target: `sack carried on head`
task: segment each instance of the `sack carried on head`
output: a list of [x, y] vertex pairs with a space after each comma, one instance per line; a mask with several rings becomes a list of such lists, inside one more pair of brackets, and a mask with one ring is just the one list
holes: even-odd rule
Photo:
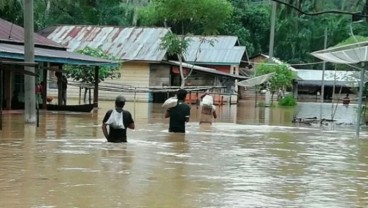
[[174, 107], [177, 105], [178, 99], [175, 97], [171, 97], [167, 99], [162, 105], [162, 107], [166, 109]]
[[211, 107], [213, 106], [213, 97], [209, 95], [205, 95], [202, 100], [201, 105]]

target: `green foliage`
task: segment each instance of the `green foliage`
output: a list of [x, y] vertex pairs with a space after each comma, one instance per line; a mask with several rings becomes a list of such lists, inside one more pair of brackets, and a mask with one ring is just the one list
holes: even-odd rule
[[288, 95], [284, 97], [280, 100], [279, 100], [278, 104], [281, 106], [296, 106], [297, 104], [297, 102], [295, 98], [291, 95]]
[[140, 10], [141, 24], [150, 26], [155, 25], [165, 25], [170, 26], [173, 32], [177, 34], [182, 34], [182, 35], [190, 33], [197, 34], [217, 34], [219, 29], [230, 16], [232, 12], [232, 6], [228, 1], [224, 0], [153, 0], [148, 6]]
[[241, 45], [246, 45], [248, 54], [256, 54], [261, 53], [268, 50], [269, 37], [270, 29], [270, 14], [268, 5], [256, 4], [248, 4], [244, 1], [237, 2], [233, 1], [234, 11], [231, 17], [220, 30], [222, 35], [234, 35], [238, 36]]
[[[234, 35], [238, 36], [241, 45], [245, 45], [249, 56], [261, 53], [267, 53], [269, 49], [270, 19], [271, 8], [269, 2], [265, 0], [131, 0], [76, 0], [34, 0], [35, 31], [51, 26], [63, 24], [90, 25], [109, 25], [130, 26], [135, 25], [135, 19], [138, 19], [138, 25], [147, 26], [168, 26], [175, 34], [205, 34]], [[311, 52], [323, 49], [324, 43], [324, 29], [328, 29], [327, 47], [333, 46], [350, 37], [351, 15], [326, 15], [310, 16], [302, 15], [294, 9], [278, 4], [277, 11], [274, 56], [291, 63], [303, 63], [321, 61], [310, 55]], [[300, 0], [296, 1], [284, 0], [306, 12], [318, 12], [324, 10], [336, 10], [352, 12], [359, 12], [363, 10], [365, 1], [361, 0], [348, 1], [340, 0]], [[23, 0], [0, 0], [0, 17], [23, 26]], [[368, 24], [355, 22], [352, 26], [355, 36], [368, 36]], [[302, 68], [319, 68], [323, 65], [306, 65]], [[332, 69], [333, 65], [328, 64], [326, 69]]]
[[167, 49], [167, 53], [170, 55], [183, 54], [186, 50], [188, 48], [189, 42], [191, 40], [184, 38], [182, 35], [181, 37], [175, 34], [171, 33], [167, 33], [162, 39], [161, 46], [162, 49]]
[[280, 65], [263, 63], [263, 64], [258, 65], [256, 69], [256, 75], [254, 76], [258, 76], [270, 73], [275, 72], [275, 73], [271, 78], [269, 81], [269, 86], [271, 91], [274, 92], [279, 89], [283, 89], [287, 87], [291, 87], [292, 86], [292, 82], [296, 77], [296, 73], [288, 69], [287, 65]]
[[[65, 67], [66, 75], [76, 81], [77, 81], [88, 84], [92, 84], [95, 82], [94, 71], [95, 66], [73, 65], [66, 65]], [[119, 71], [120, 67], [112, 67], [104, 66], [99, 68], [99, 82], [103, 81], [107, 78], [112, 78], [110, 79], [118, 78], [120, 77], [120, 73]], [[91, 56], [110, 60], [115, 60], [115, 58], [107, 54], [101, 49], [99, 48], [95, 49], [88, 47], [87, 47], [83, 49], [76, 52], [78, 53]]]

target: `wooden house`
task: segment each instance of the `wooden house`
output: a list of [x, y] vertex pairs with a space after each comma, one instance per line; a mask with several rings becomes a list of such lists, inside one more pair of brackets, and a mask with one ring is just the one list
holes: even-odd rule
[[[1, 63], [0, 70], [3, 75], [0, 81], [1, 83], [0, 88], [3, 93], [2, 99], [4, 102], [2, 107], [8, 110], [16, 108], [22, 108], [22, 102], [24, 106], [24, 76], [36, 76], [36, 83], [47, 82], [51, 76], [53, 76], [55, 71], [63, 72], [63, 64], [88, 65], [95, 66], [115, 64], [113, 62], [106, 60], [89, 56], [68, 52], [66, 48], [55, 42], [35, 33], [34, 36], [34, 59], [37, 65], [35, 74], [29, 73], [25, 71], [23, 66], [14, 64], [3, 64], [3, 62], [10, 61], [16, 62], [14, 61], [24, 62], [24, 29], [21, 27], [3, 19], [0, 19], [0, 61]], [[46, 89], [43, 89], [43, 107], [46, 108], [46, 99], [47, 93]], [[98, 94], [98, 90], [95, 90], [94, 101], [97, 105]]]
[[[244, 69], [244, 74], [247, 76], [253, 76], [254, 72], [257, 68], [257, 64], [258, 65], [262, 63], [277, 64], [283, 64], [287, 65], [288, 69], [292, 71], [297, 72], [297, 69], [282, 61], [275, 57], [272, 57], [270, 62], [269, 59], [271, 58], [267, 55], [263, 54], [257, 54], [257, 55], [250, 57], [249, 56], [249, 61], [247, 61], [247, 63]], [[249, 88], [247, 89], [243, 87], [240, 87], [239, 92], [241, 99], [255, 99], [253, 98], [258, 95], [256, 93], [254, 88]], [[297, 95], [297, 92], [294, 90], [297, 90], [297, 86], [295, 84], [298, 82], [294, 82], [294, 84], [293, 89], [295, 94]], [[276, 98], [276, 97], [277, 96], [273, 97]]]
[[297, 72], [298, 76], [297, 83], [297, 95], [298, 101], [307, 102], [320, 102], [322, 94], [321, 95], [322, 79], [322, 75], [324, 72], [324, 102], [334, 102], [337, 100], [341, 100], [346, 94], [350, 94], [350, 99], [355, 103], [357, 95], [353, 92], [358, 92], [359, 80], [359, 73], [354, 71], [345, 71], [325, 70], [323, 73], [323, 70], [307, 69], [298, 69]]
[[[99, 94], [102, 99], [111, 99], [118, 93], [124, 93], [127, 99], [146, 102], [161, 102], [179, 87], [180, 77], [178, 73], [178, 64], [167, 55], [167, 51], [161, 47], [161, 40], [171, 29], [158, 27], [127, 27], [125, 28], [113, 26], [86, 26], [66, 25], [47, 28], [38, 33], [64, 46], [70, 51], [75, 51], [80, 50], [86, 47], [100, 48], [122, 62], [121, 71], [121, 78], [113, 80], [106, 80], [100, 84], [106, 86], [105, 90]], [[238, 46], [237, 38], [232, 36], [227, 38], [224, 37], [219, 38], [211, 37], [214, 41], [214, 47], [210, 48], [208, 43], [204, 44], [200, 48], [200, 56], [194, 60], [192, 59], [198, 55], [195, 45], [199, 39], [195, 36], [190, 43], [189, 51], [185, 56], [185, 64], [192, 64], [186, 70], [192, 71], [186, 87], [191, 91], [205, 90], [206, 88], [216, 86], [216, 82], [226, 82], [230, 78], [233, 86], [236, 79], [245, 79], [245, 77], [239, 76], [238, 67], [244, 54], [245, 48]], [[116, 86], [115, 90], [108, 90], [109, 85]], [[224, 83], [220, 84], [225, 87]], [[211, 53], [211, 50], [216, 51]]]

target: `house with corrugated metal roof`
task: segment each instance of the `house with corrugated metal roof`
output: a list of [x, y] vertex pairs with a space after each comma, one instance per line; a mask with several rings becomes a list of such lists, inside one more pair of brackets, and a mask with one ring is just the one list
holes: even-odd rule
[[[273, 57], [271, 64], [286, 64], [291, 71], [295, 71], [297, 76], [293, 86], [293, 92], [298, 101], [305, 102], [320, 102], [321, 97], [322, 77], [323, 70], [313, 69], [296, 69], [288, 64], [282, 61], [277, 58]], [[353, 71], [342, 71], [326, 70], [323, 77], [324, 81], [324, 102], [332, 102], [333, 98], [337, 99], [346, 95], [347, 94], [351, 94], [350, 98], [353, 100], [356, 96], [353, 91], [357, 91], [358, 83], [358, 77], [357, 73]], [[256, 68], [256, 65], [268, 61], [269, 56], [264, 54], [259, 54], [249, 58], [249, 65], [252, 65], [248, 71], [249, 73]], [[249, 94], [252, 94], [252, 91], [243, 91], [242, 94], [249, 97]]]
[[324, 73], [323, 77], [324, 93], [324, 102], [332, 102], [334, 98], [334, 100], [341, 100], [347, 94], [351, 94], [350, 99], [355, 102], [356, 95], [353, 93], [358, 91], [359, 81], [359, 73], [355, 71], [345, 71], [325, 70], [323, 73], [323, 70], [307, 69], [298, 69], [297, 72], [298, 78], [297, 83], [298, 101], [303, 101], [318, 102], [320, 101], [322, 82], [322, 74]]
[[[145, 101], [162, 102], [167, 96], [167, 92], [175, 86], [180, 86], [179, 63], [167, 56], [167, 51], [161, 47], [161, 40], [167, 33], [171, 32], [169, 28], [155, 27], [126, 27], [126, 28], [111, 26], [87, 26], [65, 25], [46, 28], [38, 33], [66, 47], [70, 51], [74, 51], [81, 50], [86, 47], [100, 48], [111, 55], [123, 62], [121, 70], [121, 78], [119, 79], [106, 81], [105, 84], [110, 84], [121, 87], [125, 92], [127, 99], [141, 101]], [[239, 76], [239, 66], [244, 55], [245, 47], [238, 46], [237, 37], [230, 36], [208, 37], [211, 42], [204, 41], [198, 36], [190, 37], [190, 47], [184, 57], [186, 63], [185, 71], [192, 75], [187, 80], [187, 88], [197, 86], [208, 87], [212, 87], [222, 83], [225, 87], [231, 81], [233, 86], [236, 79], [245, 79], [246, 77]], [[105, 98], [114, 97], [114, 92], [106, 91], [103, 94]]]
[[[13, 109], [20, 106], [22, 102], [24, 106], [24, 76], [37, 76], [37, 81], [47, 83], [47, 80], [54, 77], [54, 72], [57, 71], [63, 72], [63, 64], [88, 65], [96, 66], [105, 65], [115, 65], [117, 64], [108, 60], [92, 57], [67, 51], [65, 47], [55, 42], [35, 33], [34, 36], [34, 59], [37, 64], [36, 74], [28, 73], [22, 65], [16, 65], [15, 62], [24, 62], [24, 29], [21, 27], [3, 19], [0, 19], [0, 55], [1, 69], [3, 76], [0, 80], [2, 84], [0, 87], [3, 92], [3, 98], [4, 102], [2, 107], [6, 109]], [[46, 101], [47, 91], [43, 89], [43, 107], [46, 108]], [[95, 90], [94, 102], [97, 104], [98, 94], [97, 95], [98, 90]], [[61, 96], [59, 92], [59, 99]]]

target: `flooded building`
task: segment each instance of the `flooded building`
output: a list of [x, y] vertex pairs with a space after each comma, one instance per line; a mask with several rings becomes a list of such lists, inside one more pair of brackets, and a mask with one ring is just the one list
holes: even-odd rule
[[[247, 64], [243, 70], [243, 73], [247, 76], [248, 76], [252, 77], [254, 73], [257, 68], [257, 65], [268, 62], [270, 63], [267, 64], [286, 65], [290, 71], [297, 72], [297, 69], [296, 69], [288, 64], [275, 57], [272, 57], [270, 62], [269, 61], [270, 57], [268, 55], [264, 54], [257, 54], [257, 55], [250, 57], [249, 58], [249, 62], [248, 60]], [[258, 96], [256, 91], [254, 87], [248, 88], [240, 87], [239, 91], [241, 99], [253, 99], [257, 96]], [[293, 89], [291, 89], [296, 96], [297, 96], [296, 89], [297, 89], [296, 82], [294, 82], [293, 85]], [[276, 98], [276, 96], [273, 97]]]
[[[119, 88], [119, 92], [124, 92], [128, 100], [133, 100], [147, 102], [162, 102], [172, 92], [180, 86], [180, 82], [179, 65], [176, 58], [168, 56], [166, 49], [162, 48], [161, 43], [161, 39], [171, 31], [167, 28], [155, 27], [128, 27], [124, 28], [115, 26], [88, 26], [66, 25], [46, 28], [38, 33], [64, 46], [70, 51], [80, 50], [86, 47], [99, 48], [122, 62], [121, 73], [121, 78], [106, 81], [102, 84], [115, 86]], [[186, 88], [190, 91], [203, 91], [210, 88], [216, 88], [218, 94], [223, 93], [237, 101], [236, 90], [236, 79], [246, 79], [246, 77], [239, 75], [239, 67], [245, 53], [245, 47], [239, 45], [237, 37], [231, 36], [206, 37], [211, 43], [205, 41], [201, 43], [202, 37], [190, 37], [188, 52], [184, 56], [184, 61], [186, 65], [184, 71], [189, 77], [186, 82]], [[107, 99], [115, 96], [117, 92], [112, 90], [108, 90], [101, 93], [101, 97]]]
[[298, 90], [298, 101], [309, 102], [319, 102], [322, 95], [321, 90], [322, 84], [322, 76], [324, 86], [324, 102], [331, 102], [339, 100], [341, 101], [346, 94], [350, 94], [350, 99], [354, 101], [356, 100], [356, 96], [354, 92], [357, 92], [359, 79], [357, 73], [353, 71], [344, 71], [326, 70], [323, 77], [323, 72], [322, 70], [306, 69], [297, 69], [298, 78], [297, 83]]
[[[55, 42], [35, 33], [34, 36], [34, 59], [37, 64], [36, 73], [30, 73], [24, 70], [24, 65], [8, 64], [1, 64], [1, 70], [3, 75], [1, 78], [1, 89], [3, 92], [3, 108], [9, 110], [11, 109], [24, 108], [24, 76], [36, 76], [36, 84], [42, 84], [42, 98], [43, 108], [46, 108], [47, 87], [49, 79], [55, 79], [55, 71], [63, 72], [63, 68], [64, 64], [83, 65], [97, 66], [115, 64], [110, 61], [67, 51], [65, 47]], [[24, 29], [21, 27], [3, 19], [0, 19], [0, 62], [13, 61], [24, 62]], [[95, 92], [94, 102], [97, 103], [98, 96]], [[60, 92], [57, 88], [56, 91], [60, 99]]]

